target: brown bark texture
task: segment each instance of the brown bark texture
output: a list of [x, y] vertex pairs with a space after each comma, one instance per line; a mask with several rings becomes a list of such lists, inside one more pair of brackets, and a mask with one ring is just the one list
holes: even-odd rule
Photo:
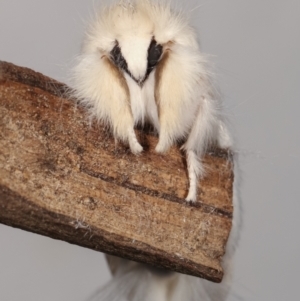
[[65, 85], [34, 71], [4, 62], [0, 62], [0, 223], [68, 242], [73, 244], [155, 266], [208, 279], [215, 282], [221, 282], [223, 271], [220, 263], [231, 228], [233, 209], [232, 203], [233, 171], [233, 163], [230, 151], [215, 149], [208, 152], [204, 159], [207, 175], [199, 184], [198, 201], [194, 204], [187, 204], [184, 199], [187, 193], [188, 181], [184, 155], [178, 146], [174, 146], [165, 155], [155, 154], [154, 149], [158, 139], [151, 131], [137, 130], [138, 137], [145, 149], [140, 156], [132, 155], [127, 146], [115, 141], [107, 127], [89, 121], [83, 108], [77, 107], [74, 101], [64, 96], [67, 89]]

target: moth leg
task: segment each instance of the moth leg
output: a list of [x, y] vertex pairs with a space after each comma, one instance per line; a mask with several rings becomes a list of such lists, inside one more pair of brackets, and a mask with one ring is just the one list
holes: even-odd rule
[[142, 152], [143, 148], [138, 141], [134, 130], [135, 129], [131, 128], [128, 131], [128, 140], [131, 152], [136, 155], [140, 154]]
[[188, 202], [195, 202], [197, 198], [197, 185], [199, 177], [200, 176], [202, 175], [204, 170], [203, 169], [202, 163], [200, 159], [195, 152], [195, 151], [191, 150], [187, 150], [186, 153], [186, 157], [188, 173], [189, 181], [189, 187], [188, 194], [186, 198], [187, 203]]
[[130, 92], [125, 78], [122, 72], [112, 62], [107, 55], [102, 55], [99, 59], [99, 53], [83, 56], [81, 61], [74, 69], [73, 79], [75, 88], [74, 96], [79, 99], [82, 104], [88, 108], [90, 112], [90, 116], [95, 117], [97, 120], [110, 125], [115, 138], [129, 144], [132, 153], [137, 154], [142, 151], [142, 147], [138, 142], [134, 130], [135, 123], [130, 104]]

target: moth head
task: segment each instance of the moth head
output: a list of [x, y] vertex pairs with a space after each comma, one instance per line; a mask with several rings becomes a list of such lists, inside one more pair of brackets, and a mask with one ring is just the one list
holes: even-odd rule
[[83, 51], [86, 52], [100, 52], [99, 57], [106, 56], [122, 72], [127, 74], [138, 84], [142, 86], [149, 76], [156, 68], [163, 56], [165, 45], [174, 45], [179, 44], [193, 47], [197, 44], [195, 41], [193, 32], [181, 14], [174, 13], [166, 1], [132, 0], [130, 1], [120, 1], [113, 5], [100, 10], [95, 21], [91, 25], [87, 34]]
[[154, 36], [145, 38], [134, 36], [120, 41], [116, 40], [113, 48], [110, 52], [110, 57], [113, 63], [120, 69], [127, 73], [138, 85], [142, 86], [147, 79], [150, 73], [154, 70], [156, 66], [159, 62], [162, 56], [163, 50], [163, 46], [157, 43]]

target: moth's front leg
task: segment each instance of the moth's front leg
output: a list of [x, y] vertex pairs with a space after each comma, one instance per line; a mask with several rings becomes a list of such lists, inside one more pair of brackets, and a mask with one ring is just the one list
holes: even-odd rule
[[182, 78], [182, 74], [185, 71], [179, 70], [183, 63], [181, 65], [179, 54], [169, 49], [165, 51], [165, 52], [155, 71], [155, 100], [158, 108], [159, 126], [159, 141], [156, 147], [156, 152], [165, 153], [176, 140], [185, 136], [185, 132], [193, 116], [190, 116], [189, 103], [190, 96], [189, 93], [188, 88], [185, 84], [186, 80]]
[[112, 130], [114, 137], [123, 141], [129, 144], [132, 153], [139, 154], [143, 149], [138, 141], [134, 131], [134, 120], [130, 103], [130, 92], [125, 77], [118, 67], [115, 66], [108, 56], [100, 53], [83, 55], [81, 60], [74, 70], [74, 84], [76, 91], [75, 96], [79, 98], [83, 104], [89, 108], [91, 116], [95, 117], [95, 119], [109, 125]]
[[140, 154], [143, 150], [143, 148], [138, 141], [134, 130], [133, 127], [128, 130], [128, 140], [131, 152], [136, 155]]
[[131, 111], [130, 106], [125, 102], [120, 100], [120, 98], [113, 99], [117, 105], [117, 108], [112, 111], [110, 116], [113, 129], [114, 137], [123, 141], [129, 144], [130, 149], [132, 153], [136, 155], [142, 152], [143, 148], [138, 141], [134, 129], [134, 120]]
[[107, 82], [104, 86], [102, 93], [103, 98], [105, 98], [105, 103], [102, 103], [102, 107], [106, 109], [110, 113], [108, 114], [115, 138], [121, 139], [129, 144], [130, 149], [132, 153], [137, 155], [142, 152], [143, 148], [139, 143], [136, 136], [134, 129], [134, 120], [130, 104], [130, 92], [125, 78], [121, 71], [107, 58], [103, 58], [103, 62], [106, 67], [110, 72], [106, 72], [105, 80]]

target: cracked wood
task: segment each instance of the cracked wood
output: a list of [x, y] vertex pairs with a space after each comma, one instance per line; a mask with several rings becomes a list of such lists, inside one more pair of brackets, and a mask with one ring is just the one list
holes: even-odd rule
[[0, 223], [19, 228], [85, 247], [164, 268], [205, 278], [215, 282], [221, 282], [223, 271], [220, 263], [231, 228], [233, 209], [232, 204], [233, 164], [230, 152], [218, 149], [209, 151], [204, 160], [208, 174], [199, 184], [198, 200], [194, 205], [187, 204], [184, 200], [188, 187], [185, 159], [177, 146], [164, 155], [160, 155], [153, 152], [158, 139], [149, 131], [136, 131], [145, 151], [139, 156], [132, 155], [127, 146], [115, 141], [106, 127], [94, 123], [90, 125], [82, 108], [76, 106], [73, 101], [63, 96], [68, 89], [65, 85], [27, 68], [18, 67], [12, 64], [0, 62]]

